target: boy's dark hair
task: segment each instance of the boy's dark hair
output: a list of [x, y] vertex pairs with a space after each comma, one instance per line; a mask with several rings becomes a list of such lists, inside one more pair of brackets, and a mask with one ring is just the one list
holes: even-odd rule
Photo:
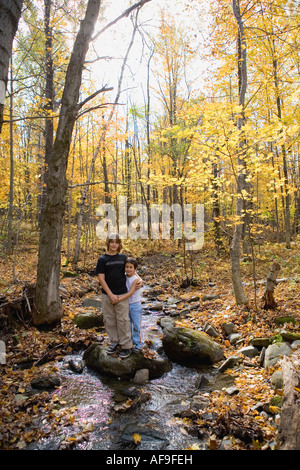
[[115, 234], [111, 234], [107, 237], [106, 242], [107, 250], [109, 249], [109, 245], [111, 241], [115, 240], [117, 241], [119, 245], [118, 248], [118, 252], [120, 252], [122, 248], [122, 243], [120, 238], [118, 234], [116, 232]]
[[138, 265], [138, 263], [136, 259], [137, 258], [132, 257], [128, 257], [126, 260], [125, 265], [128, 263], [132, 264], [135, 268], [136, 269]]

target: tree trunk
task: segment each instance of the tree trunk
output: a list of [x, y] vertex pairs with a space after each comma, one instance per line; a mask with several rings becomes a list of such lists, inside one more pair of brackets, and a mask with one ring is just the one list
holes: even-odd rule
[[50, 24], [51, 14], [51, 8], [52, 0], [44, 0], [44, 22], [45, 44], [45, 97], [46, 101], [45, 108], [46, 117], [45, 122], [45, 157], [44, 166], [41, 179], [41, 193], [38, 200], [39, 206], [39, 215], [46, 202], [46, 187], [48, 175], [49, 162], [52, 154], [53, 142], [53, 132], [54, 130], [52, 113], [54, 108], [54, 76], [52, 52], [53, 41], [52, 40], [52, 29]]
[[264, 305], [263, 307], [265, 310], [272, 309], [276, 308], [277, 304], [274, 298], [274, 292], [276, 285], [276, 281], [278, 273], [279, 272], [281, 268], [278, 262], [274, 262], [270, 269], [270, 271], [266, 281], [266, 286], [264, 294], [262, 300], [264, 301]]
[[11, 60], [10, 81], [10, 176], [9, 199], [8, 221], [7, 244], [7, 254], [11, 255], [13, 251], [14, 240], [13, 227], [12, 228], [13, 222], [13, 216], [14, 194], [14, 150], [13, 117], [13, 71], [12, 62]]
[[278, 446], [279, 450], [300, 450], [300, 410], [299, 389], [300, 385], [299, 380], [299, 375], [295, 366], [296, 362], [299, 368], [300, 361], [299, 352], [293, 361], [286, 357], [282, 360], [282, 369], [284, 388], [284, 396], [278, 433]]
[[5, 100], [5, 96], [8, 78], [9, 62], [11, 57], [13, 40], [17, 30], [23, 4], [23, 0], [0, 0], [0, 32], [1, 30], [0, 39], [0, 134], [2, 129], [3, 119], [3, 115]]
[[[240, 267], [240, 248], [242, 237], [244, 220], [242, 216], [242, 211], [245, 210], [245, 201], [242, 195], [247, 188], [246, 181], [246, 164], [244, 159], [245, 147], [245, 141], [241, 140], [239, 144], [237, 162], [238, 169], [237, 186], [238, 195], [237, 200], [236, 214], [239, 219], [235, 226], [233, 238], [230, 251], [231, 256], [232, 279], [236, 303], [239, 304], [247, 304], [248, 300], [244, 292], [241, 276]], [[233, 0], [232, 4], [233, 8], [233, 12], [238, 25], [238, 67], [239, 89], [239, 103], [242, 107], [242, 113], [237, 119], [237, 128], [242, 129], [245, 120], [244, 113], [244, 108], [247, 85], [247, 54], [246, 43], [244, 33], [244, 25], [243, 23], [238, 0]]]
[[33, 321], [35, 325], [56, 323], [62, 316], [62, 309], [59, 291], [61, 259], [61, 247], [67, 187], [66, 173], [72, 133], [79, 107], [78, 102], [84, 63], [93, 31], [99, 12], [101, 0], [89, 0], [86, 11], [85, 17], [82, 21], [75, 42], [67, 71], [57, 131], [49, 164], [49, 171], [46, 190], [46, 203], [42, 212], [38, 259], [35, 308], [33, 315]]

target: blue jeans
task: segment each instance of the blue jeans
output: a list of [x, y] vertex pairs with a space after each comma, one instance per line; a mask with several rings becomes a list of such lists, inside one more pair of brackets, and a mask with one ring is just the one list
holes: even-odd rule
[[132, 341], [134, 345], [134, 347], [139, 349], [143, 347], [143, 343], [141, 327], [142, 309], [141, 303], [139, 302], [135, 302], [137, 303], [129, 304], [129, 315], [131, 327], [131, 333]]

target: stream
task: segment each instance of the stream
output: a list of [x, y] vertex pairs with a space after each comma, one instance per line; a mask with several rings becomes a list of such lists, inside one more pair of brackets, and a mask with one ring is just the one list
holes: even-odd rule
[[[59, 404], [59, 412], [72, 408], [72, 412], [76, 417], [74, 426], [64, 426], [62, 435], [44, 438], [28, 447], [33, 450], [50, 450], [63, 449], [62, 442], [68, 442], [76, 435], [71, 449], [80, 450], [134, 450], [183, 450], [196, 443], [200, 450], [206, 448], [193, 429], [189, 430], [176, 415], [189, 408], [190, 399], [199, 391], [196, 386], [196, 380], [202, 372], [209, 380], [209, 388], [201, 387], [201, 393], [208, 392], [212, 389], [226, 387], [232, 384], [228, 382], [228, 376], [221, 374], [216, 374], [212, 366], [199, 369], [186, 367], [174, 363], [171, 371], [165, 374], [160, 378], [149, 381], [144, 385], [135, 385], [130, 381], [121, 381], [116, 378], [104, 376], [89, 369], [85, 365], [81, 374], [72, 371], [69, 366], [70, 359], [81, 362], [83, 353], [64, 357], [62, 361], [56, 364], [63, 383], [55, 393]], [[148, 304], [146, 299], [142, 321], [144, 340], [151, 340], [153, 349], [157, 350], [161, 345], [161, 329], [157, 324], [158, 319], [163, 315], [162, 311], [152, 311], [146, 310]], [[150, 394], [150, 399], [135, 408], [125, 412], [115, 411], [116, 397], [125, 390], [134, 387]], [[141, 440], [137, 448], [132, 438], [134, 434], [138, 435]], [[81, 428], [76, 429], [76, 423], [79, 418]], [[48, 423], [42, 423], [46, 430]]]

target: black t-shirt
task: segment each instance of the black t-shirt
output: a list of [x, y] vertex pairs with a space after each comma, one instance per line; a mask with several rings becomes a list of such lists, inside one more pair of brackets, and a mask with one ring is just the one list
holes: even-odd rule
[[[118, 253], [115, 255], [109, 255], [105, 253], [98, 260], [96, 268], [96, 274], [101, 273], [105, 275], [105, 280], [112, 293], [116, 295], [119, 295], [127, 293], [126, 283], [125, 268], [125, 264], [127, 257], [125, 254]], [[103, 293], [107, 294], [103, 288], [102, 289]]]

